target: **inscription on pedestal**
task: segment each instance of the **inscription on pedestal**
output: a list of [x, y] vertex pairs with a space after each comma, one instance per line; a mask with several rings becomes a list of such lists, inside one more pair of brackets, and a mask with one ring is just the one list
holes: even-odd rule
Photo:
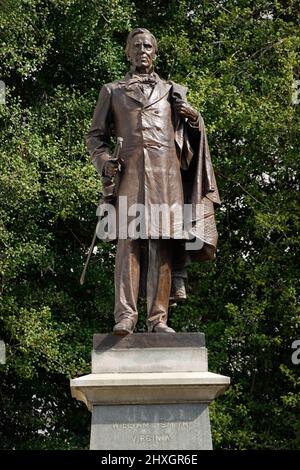
[[[115, 429], [140, 429], [138, 430], [146, 429], [154, 423], [113, 423], [112, 426]], [[157, 423], [157, 426], [161, 428], [165, 428], [175, 426], [179, 427], [188, 428], [189, 427], [189, 423], [183, 423], [179, 422], [177, 423]]]
[[212, 449], [208, 408], [207, 404], [171, 404], [162, 406], [158, 405], [129, 405], [125, 407], [119, 406], [95, 406], [93, 412], [91, 443], [91, 450], [137, 449], [153, 450], [158, 448], [167, 450], [176, 449], [180, 450], [199, 449]]

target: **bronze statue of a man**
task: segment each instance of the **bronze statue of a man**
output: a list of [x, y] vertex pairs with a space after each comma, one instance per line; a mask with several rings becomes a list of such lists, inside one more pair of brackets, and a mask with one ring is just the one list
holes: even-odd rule
[[[126, 197], [127, 208], [138, 207], [142, 228], [130, 235], [127, 230], [125, 237], [115, 236], [118, 240], [115, 267], [115, 322], [114, 333], [124, 335], [133, 332], [138, 318], [137, 304], [141, 275], [146, 279], [147, 315], [148, 330], [154, 332], [175, 333], [167, 324], [172, 275], [176, 276], [175, 265], [181, 277], [187, 253], [185, 240], [197, 240], [200, 244], [195, 244], [196, 249], [190, 246], [190, 260], [214, 259], [217, 237], [214, 215], [214, 206], [220, 202], [209, 152], [203, 120], [199, 113], [186, 102], [186, 88], [171, 81], [164, 81], [154, 72], [153, 65], [157, 52], [157, 40], [147, 29], [137, 28], [130, 33], [127, 40], [126, 53], [131, 65], [131, 71], [122, 79], [103, 86], [94, 112], [92, 125], [87, 135], [88, 148], [94, 165], [103, 178], [114, 178], [118, 166], [108, 150], [111, 135], [123, 138], [122, 157], [124, 165], [115, 203], [118, 221], [123, 207], [121, 203]], [[164, 224], [149, 215], [156, 205], [170, 209], [176, 220], [162, 216]], [[184, 222], [184, 205], [189, 205], [188, 228], [183, 236], [177, 235]], [[125, 218], [128, 227], [132, 221], [132, 214], [129, 210]]]

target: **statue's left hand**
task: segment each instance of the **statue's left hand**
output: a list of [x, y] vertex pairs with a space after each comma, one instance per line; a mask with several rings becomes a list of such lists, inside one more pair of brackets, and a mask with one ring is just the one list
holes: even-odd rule
[[198, 118], [199, 114], [193, 107], [183, 100], [179, 99], [178, 98], [175, 102], [174, 106], [176, 111], [179, 116], [184, 117], [190, 120], [191, 121], [196, 121]]

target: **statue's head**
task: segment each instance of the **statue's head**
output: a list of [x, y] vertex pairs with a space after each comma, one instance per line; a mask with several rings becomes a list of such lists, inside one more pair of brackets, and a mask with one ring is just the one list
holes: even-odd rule
[[141, 72], [148, 72], [151, 70], [152, 66], [157, 54], [158, 50], [156, 38], [152, 34], [152, 33], [146, 29], [142, 28], [136, 28], [130, 32], [128, 36], [127, 41], [125, 52], [134, 69]]

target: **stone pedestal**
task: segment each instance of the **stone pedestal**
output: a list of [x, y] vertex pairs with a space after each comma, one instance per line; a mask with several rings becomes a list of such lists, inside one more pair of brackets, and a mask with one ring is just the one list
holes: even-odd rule
[[184, 333], [168, 334], [139, 333], [123, 337], [94, 334], [92, 357], [92, 373], [88, 375], [71, 380], [72, 396], [84, 402], [92, 413], [92, 420], [90, 448], [96, 450], [197, 450], [212, 449], [208, 404], [225, 390], [231, 381], [228, 377], [208, 372], [204, 334], [200, 333]]

